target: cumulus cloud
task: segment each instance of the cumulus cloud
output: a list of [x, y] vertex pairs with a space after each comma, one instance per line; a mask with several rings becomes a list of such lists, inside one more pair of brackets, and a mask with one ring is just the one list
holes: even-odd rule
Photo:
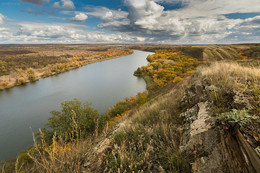
[[254, 16], [256, 17], [246, 19], [241, 22], [240, 24], [235, 27], [233, 32], [225, 38], [222, 40], [233, 42], [259, 42], [260, 38], [260, 16]]
[[128, 13], [124, 11], [121, 11], [121, 9], [117, 10], [112, 10], [105, 7], [97, 7], [91, 8], [87, 7], [86, 9], [90, 11], [85, 13], [88, 15], [89, 15], [101, 18], [103, 21], [104, 22], [115, 21], [113, 20], [123, 19], [127, 17]]
[[82, 36], [82, 30], [76, 28], [65, 24], [49, 24], [43, 23], [39, 24], [35, 23], [23, 23], [19, 25], [19, 30], [16, 34], [16, 36], [21, 37], [23, 36], [28, 38], [26, 40], [30, 39], [33, 40], [33, 39], [38, 40], [54, 40], [58, 41], [62, 39], [67, 40], [76, 40]]
[[76, 16], [69, 19], [69, 20], [75, 22], [83, 22], [89, 17], [84, 13], [79, 13], [75, 15]]
[[5, 20], [8, 18], [6, 17], [0, 13], [0, 41], [1, 43], [5, 43], [5, 41], [10, 41], [8, 40], [13, 37], [12, 36], [11, 28], [8, 28], [8, 24], [6, 24]]
[[[42, 40], [41, 43], [46, 42], [58, 43], [63, 41], [73, 43], [99, 42], [106, 43], [112, 42], [117, 43], [121, 43], [126, 42], [130, 43], [145, 42], [174, 43], [178, 44], [181, 43], [213, 43], [247, 42], [251, 40], [257, 42], [260, 40], [260, 16], [245, 19], [233, 18], [229, 18], [227, 14], [236, 13], [251, 13], [260, 12], [260, 5], [259, 0], [238, 0], [234, 1], [224, 0], [134, 0], [124, 0], [127, 11], [111, 9], [104, 7], [87, 7], [82, 11], [62, 11], [63, 14], [72, 15], [67, 20], [75, 22], [83, 22], [90, 17], [97, 17], [101, 19], [101, 23], [96, 26], [101, 29], [114, 31], [113, 33], [97, 32], [89, 32], [84, 29], [79, 24], [71, 26], [63, 24], [45, 24], [44, 28], [41, 24], [20, 24], [16, 33], [5, 28], [1, 28], [1, 32], [5, 32], [5, 35], [0, 36], [0, 41], [7, 36], [15, 40], [24, 40], [28, 42], [36, 42]], [[71, 0], [62, 0], [53, 4], [53, 7], [58, 8], [71, 9], [76, 8]], [[3, 23], [4, 17], [0, 13], [0, 24]], [[178, 8], [169, 8], [177, 4]], [[165, 9], [165, 4], [172, 4]], [[32, 10], [27, 12], [35, 13]], [[34, 0], [26, 0], [27, 2]]]
[[87, 40], [91, 42], [95, 42], [108, 43], [121, 43], [132, 42], [136, 41], [136, 38], [129, 36], [125, 34], [110, 34], [102, 32], [92, 32], [87, 34]]
[[60, 23], [55, 23], [51, 24], [47, 23], [27, 23], [21, 22], [23, 23], [12, 24], [12, 26], [6, 26], [5, 28], [0, 26], [0, 42], [4, 44], [5, 43], [43, 43], [41, 44], [48, 43], [106, 43], [132, 43], [141, 42], [145, 40], [145, 38], [139, 37], [131, 36], [127, 34], [118, 32], [119, 33], [109, 33], [94, 31], [87, 31], [85, 25], [76, 24]]
[[[61, 23], [50, 24], [48, 23], [19, 23], [16, 25], [12, 25], [11, 27], [7, 28], [0, 28], [0, 42], [3, 43], [58, 43], [84, 43], [86, 39], [86, 34], [84, 30], [84, 26], [71, 24]], [[1, 33], [3, 32], [4, 34]]]
[[151, 25], [149, 24], [155, 25], [153, 24], [158, 24], [158, 20], [161, 15], [162, 17], [162, 15], [164, 8], [164, 7], [158, 4], [153, 1], [149, 0], [126, 0], [125, 2], [128, 7], [129, 11], [129, 15], [128, 16], [132, 24], [139, 25], [137, 26], [144, 27]]
[[0, 40], [2, 44], [3, 42], [3, 44], [8, 42], [11, 40], [9, 39], [13, 37], [13, 36], [11, 32], [10, 32], [8, 28], [1, 28], [0, 26]]
[[[226, 14], [235, 13], [247, 13], [260, 12], [260, 5], [257, 0], [246, 0], [248, 1], [240, 0], [233, 1], [221, 0], [199, 0], [195, 1], [189, 0], [125, 0], [125, 5], [128, 7], [127, 16], [119, 20], [115, 19], [99, 24], [98, 27], [103, 29], [107, 29], [115, 31], [126, 32], [132, 35], [150, 37], [155, 41], [164, 39], [174, 41], [195, 41], [216, 42], [226, 37], [234, 32], [234, 30], [245, 20], [239, 19], [232, 19], [225, 17]], [[183, 5], [179, 8], [171, 10], [172, 9], [165, 10], [163, 3], [178, 3]]]
[[70, 0], [61, 0], [61, 2], [55, 2], [52, 7], [55, 8], [71, 9], [75, 9], [74, 3]]
[[21, 2], [25, 2], [29, 3], [38, 4], [39, 5], [45, 3], [47, 3], [51, 0], [20, 0]]

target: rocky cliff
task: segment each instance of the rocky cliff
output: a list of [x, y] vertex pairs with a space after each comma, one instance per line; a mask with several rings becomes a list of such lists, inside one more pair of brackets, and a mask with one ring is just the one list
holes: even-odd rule
[[[179, 115], [184, 118], [183, 139], [180, 148], [179, 148], [182, 154], [190, 165], [190, 171], [193, 172], [233, 172], [260, 172], [260, 162], [259, 157], [252, 147], [241, 133], [238, 127], [230, 129], [225, 129], [220, 126], [216, 120], [217, 116], [213, 110], [215, 105], [211, 98], [212, 94], [221, 89], [213, 85], [209, 85], [206, 81], [197, 80], [191, 87], [186, 90], [182, 100], [183, 103], [191, 106], [187, 110]], [[243, 94], [238, 92], [224, 93], [229, 95], [231, 102], [227, 103], [235, 108], [244, 108], [248, 107], [249, 102]]]

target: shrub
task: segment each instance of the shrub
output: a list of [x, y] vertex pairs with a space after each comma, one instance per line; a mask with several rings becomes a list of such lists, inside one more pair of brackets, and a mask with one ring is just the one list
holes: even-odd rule
[[148, 92], [142, 92], [144, 93], [138, 92], [136, 102], [136, 106], [139, 106], [145, 104], [147, 101], [148, 96]]
[[109, 109], [107, 113], [108, 114], [112, 117], [118, 116], [117, 115], [122, 113], [129, 109], [130, 109], [128, 103], [125, 101], [121, 101], [117, 103], [111, 108], [113, 109]]
[[16, 85], [22, 85], [26, 83], [25, 79], [22, 77], [17, 79], [16, 80]]
[[35, 81], [36, 79], [34, 70], [32, 68], [28, 68], [27, 71], [27, 76], [30, 81]]
[[35, 81], [36, 79], [36, 78], [33, 74], [29, 74], [28, 77], [29, 80], [31, 81]]
[[128, 111], [134, 107], [136, 106], [140, 106], [147, 102], [148, 94], [148, 92], [138, 92], [137, 96], [136, 97], [132, 96], [131, 98], [125, 98], [125, 101], [120, 101], [117, 103], [111, 108], [107, 111], [107, 115], [108, 115], [112, 118], [117, 117], [115, 116], [121, 115], [127, 111]]
[[220, 115], [218, 119], [224, 127], [226, 129], [230, 128], [229, 127], [229, 126], [234, 127], [236, 125], [240, 125], [238, 126], [242, 127], [247, 124], [251, 122], [252, 119], [257, 119], [258, 117], [253, 115], [252, 117], [245, 109], [243, 110], [232, 109], [232, 111], [223, 113], [221, 114]]
[[178, 76], [174, 78], [173, 83], [176, 83], [181, 81], [182, 79], [182, 78]]
[[134, 75], [138, 77], [142, 75], [141, 68], [139, 66], [138, 68], [134, 73]]
[[[45, 140], [49, 143], [51, 143], [53, 135], [55, 134], [60, 137], [64, 140], [68, 141], [71, 139], [79, 137], [79, 138], [83, 138], [87, 136], [92, 135], [96, 129], [99, 117], [99, 115], [97, 111], [92, 108], [90, 103], [86, 102], [85, 104], [82, 104], [79, 100], [75, 99], [73, 99], [75, 100], [62, 102], [61, 105], [62, 110], [60, 111], [51, 111], [52, 117], [48, 119], [48, 123], [46, 124], [46, 128], [42, 129], [42, 131], [44, 135]], [[37, 136], [40, 137], [40, 135], [38, 132]]]

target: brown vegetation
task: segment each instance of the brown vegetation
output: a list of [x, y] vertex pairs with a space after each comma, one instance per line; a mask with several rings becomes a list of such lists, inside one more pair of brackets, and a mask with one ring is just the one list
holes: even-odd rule
[[38, 45], [22, 45], [10, 46], [4, 45], [0, 47], [0, 67], [0, 90], [3, 89], [12, 87], [16, 85], [21, 85], [28, 82], [32, 82], [44, 77], [50, 76], [59, 73], [73, 69], [77, 68], [84, 65], [95, 62], [113, 58], [130, 54], [132, 53], [132, 50], [124, 48], [119, 48], [118, 49], [119, 45], [115, 46], [111, 46], [107, 45], [106, 46], [94, 47], [86, 45]]
[[[251, 62], [257, 62], [258, 57], [249, 57], [241, 59], [235, 47], [242, 51], [253, 45], [232, 45], [231, 47], [225, 46], [216, 46], [214, 50], [209, 50], [209, 46], [204, 46], [204, 52], [198, 51], [204, 56], [206, 51], [216, 55], [211, 57], [215, 62], [201, 63], [210, 59], [207, 55], [198, 61], [202, 64], [199, 68], [195, 69], [198, 64], [197, 59], [175, 49], [168, 49], [159, 50], [152, 56], [148, 57], [150, 64], [135, 71], [136, 75], [147, 77], [158, 92], [140, 93], [135, 97], [127, 98], [114, 106], [104, 115], [100, 115], [99, 120], [93, 121], [95, 125], [93, 133], [83, 138], [78, 135], [76, 118], [70, 118], [74, 128], [71, 133], [76, 134], [69, 142], [54, 134], [51, 146], [42, 138], [41, 145], [37, 144], [31, 149], [25, 151], [23, 157], [18, 158], [15, 164], [6, 163], [6, 169], [14, 167], [17, 171], [38, 172], [90, 172], [192, 172], [254, 172], [257, 165], [257, 160], [252, 160], [239, 141], [246, 143], [247, 149], [251, 149], [254, 156], [260, 155], [260, 118], [250, 121], [244, 118], [251, 117], [260, 117], [260, 77], [259, 64]], [[218, 118], [222, 115], [229, 115], [233, 113], [247, 114], [238, 118], [247, 125], [242, 126], [237, 123], [222, 120], [218, 123]], [[237, 52], [237, 56], [227, 55], [228, 50], [233, 53]], [[228, 56], [232, 56], [232, 61], [228, 60]], [[238, 136], [241, 130], [243, 135]], [[215, 61], [220, 59], [224, 61]]]

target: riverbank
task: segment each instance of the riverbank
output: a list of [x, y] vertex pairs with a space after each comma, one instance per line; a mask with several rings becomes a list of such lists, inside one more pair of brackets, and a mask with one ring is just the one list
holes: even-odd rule
[[97, 110], [101, 114], [106, 113], [107, 109], [126, 97], [133, 96], [146, 90], [145, 80], [133, 76], [133, 71], [139, 67], [148, 64], [146, 57], [151, 53], [142, 51], [134, 50], [134, 54], [90, 64], [77, 69], [39, 80], [39, 81], [19, 87], [15, 87], [11, 89], [0, 92], [0, 115], [1, 119], [0, 124], [0, 160], [16, 156], [19, 151], [24, 149], [33, 144], [31, 131], [36, 132], [45, 124], [50, 116], [50, 110], [59, 110], [60, 103], [69, 100], [76, 98], [83, 102], [87, 101], [92, 103], [93, 108]]
[[[78, 47], [74, 48], [73, 51], [65, 51], [63, 46], [51, 54], [48, 50], [40, 49], [40, 48], [33, 50], [36, 52], [30, 51], [26, 51], [28, 48], [22, 51], [13, 50], [13, 48], [8, 48], [12, 50], [4, 51], [0, 49], [0, 53], [3, 53], [0, 58], [0, 90], [11, 88], [15, 86], [23, 85], [30, 82], [34, 82], [40, 79], [61, 73], [84, 66], [88, 64], [111, 59], [132, 54], [133, 52], [132, 50], [124, 48], [120, 48], [120, 46], [116, 47], [104, 47], [87, 50], [79, 50], [77, 51]], [[38, 52], [41, 51], [41, 53]]]
[[[46, 142], [22, 153], [24, 155], [17, 159], [17, 166], [21, 165], [21, 170], [26, 170], [48, 172], [133, 172], [214, 172], [257, 172], [259, 168], [259, 131], [260, 127], [259, 100], [260, 95], [259, 90], [260, 85], [259, 81], [260, 77], [259, 64], [253, 67], [251, 61], [257, 62], [257, 60], [242, 61], [244, 62], [227, 60], [219, 62], [198, 63], [194, 57], [188, 57], [181, 52], [173, 50], [158, 50], [155, 54], [149, 57], [150, 64], [141, 67], [134, 74], [138, 76], [149, 76], [150, 81], [158, 92], [151, 97], [150, 93], [139, 94], [135, 97], [127, 98], [114, 106], [105, 114], [90, 122], [92, 129], [76, 126], [79, 124], [90, 125], [74, 118], [77, 114], [73, 110], [68, 115], [66, 111], [59, 112], [59, 115], [71, 117], [74, 122], [70, 124], [73, 130], [68, 132], [73, 134], [70, 142], [65, 142], [61, 138], [49, 138], [52, 146]], [[84, 128], [88, 133], [91, 129], [90, 136], [78, 138], [78, 132], [75, 127], [79, 128], [80, 133]], [[57, 131], [53, 125], [52, 132]], [[52, 118], [50, 122], [57, 119]]]

